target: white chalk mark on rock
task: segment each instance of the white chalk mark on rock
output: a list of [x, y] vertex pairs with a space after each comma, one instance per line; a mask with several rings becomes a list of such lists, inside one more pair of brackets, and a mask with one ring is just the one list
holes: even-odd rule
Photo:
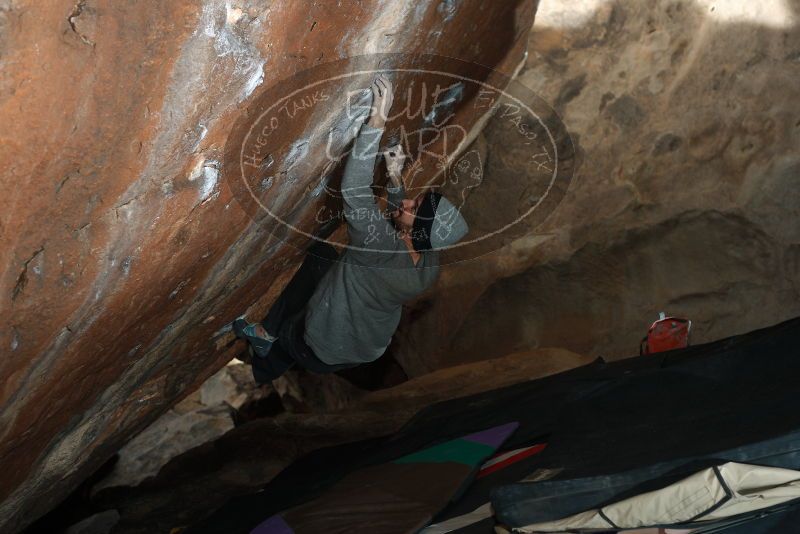
[[244, 95], [242, 100], [250, 96], [255, 90], [259, 86], [263, 83], [264, 79], [264, 74], [263, 63], [258, 65], [256, 70], [251, 76], [247, 82], [244, 89]]
[[189, 177], [189, 181], [203, 180], [200, 193], [200, 200], [204, 201], [210, 197], [215, 190], [218, 182], [220, 170], [219, 171], [220, 162], [213, 160], [200, 160]]

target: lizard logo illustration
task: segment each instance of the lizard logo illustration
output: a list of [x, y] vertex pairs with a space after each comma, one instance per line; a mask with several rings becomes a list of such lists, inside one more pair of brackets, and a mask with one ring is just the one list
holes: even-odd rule
[[[396, 177], [389, 167], [401, 145], [406, 159], [400, 175], [406, 202], [416, 202], [431, 190], [442, 195], [449, 201], [438, 214], [435, 240], [445, 240], [455, 232], [454, 222], [466, 213], [480, 223], [452, 248], [452, 261], [477, 257], [534, 228], [549, 216], [565, 195], [578, 162], [568, 131], [551, 107], [524, 85], [484, 66], [440, 56], [387, 53], [357, 56], [315, 66], [261, 90], [248, 105], [248, 111], [232, 128], [221, 163], [226, 184], [241, 207], [257, 224], [285, 227], [273, 235], [288, 236], [293, 234], [339, 246], [358, 248], [366, 236], [370, 247], [393, 237], [369, 232], [353, 244], [335, 230], [349, 217], [392, 217]], [[373, 97], [367, 87], [376, 76], [383, 76], [395, 86], [395, 99], [386, 111], [384, 135], [355, 146], [354, 140], [373, 111]], [[371, 159], [375, 174], [371, 185], [343, 186], [341, 178], [349, 165], [363, 165]], [[474, 136], [479, 129], [488, 132], [484, 139], [501, 139], [501, 145], [492, 148], [498, 165], [486, 160], [486, 142]], [[345, 197], [380, 209], [346, 214]], [[501, 202], [489, 220], [479, 218], [495, 202]], [[383, 221], [370, 220], [378, 229]], [[390, 201], [383, 210], [383, 197]]]

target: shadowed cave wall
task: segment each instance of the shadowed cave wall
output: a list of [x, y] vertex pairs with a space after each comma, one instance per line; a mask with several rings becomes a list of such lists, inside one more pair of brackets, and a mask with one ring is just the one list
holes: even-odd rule
[[[578, 150], [579, 166], [566, 195], [546, 220], [479, 260], [452, 266], [442, 277], [437, 289], [410, 310], [391, 350], [409, 374], [416, 375], [459, 362], [474, 361], [538, 347], [563, 347], [583, 354], [613, 359], [637, 355], [638, 343], [660, 310], [694, 320], [694, 342], [705, 342], [766, 326], [800, 314], [800, 92], [800, 37], [797, 1], [753, 3], [690, 0], [657, 2], [634, 1], [540, 2], [526, 66], [518, 78], [557, 110]], [[470, 196], [464, 215], [486, 225], [523, 200], [527, 184], [518, 173], [524, 154], [506, 131], [489, 126], [475, 142], [486, 155], [484, 180], [478, 195]]]

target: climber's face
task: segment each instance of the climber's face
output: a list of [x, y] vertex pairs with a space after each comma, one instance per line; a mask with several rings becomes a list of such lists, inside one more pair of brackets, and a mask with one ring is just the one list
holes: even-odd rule
[[410, 232], [413, 229], [414, 221], [419, 204], [421, 201], [421, 195], [413, 199], [406, 199], [402, 200], [402, 207], [396, 210], [391, 213], [392, 218], [396, 226], [401, 230]]

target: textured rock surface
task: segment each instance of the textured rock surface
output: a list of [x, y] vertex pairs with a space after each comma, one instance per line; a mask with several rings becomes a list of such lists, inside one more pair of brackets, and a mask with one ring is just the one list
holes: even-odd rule
[[222, 405], [226, 405], [235, 410], [240, 409], [245, 403], [257, 401], [266, 397], [273, 393], [273, 388], [268, 385], [259, 386], [254, 382], [250, 365], [245, 365], [238, 360], [234, 360], [224, 367], [208, 380], [195, 392], [173, 408], [181, 414], [181, 406], [188, 406], [183, 412], [196, 408], [197, 404], [207, 407]]
[[[422, 375], [430, 369], [540, 346], [560, 346], [586, 354], [614, 358], [633, 356], [651, 321], [663, 310], [693, 319], [695, 341], [707, 341], [769, 325], [800, 313], [800, 49], [800, 5], [795, 1], [768, 2], [684, 0], [660, 2], [542, 1], [534, 24], [527, 67], [518, 78], [556, 108], [578, 148], [581, 164], [567, 195], [545, 223], [491, 255], [447, 269], [433, 298], [423, 299], [408, 313], [392, 351], [410, 375]], [[489, 127], [484, 132], [487, 157], [484, 183], [472, 194], [472, 220], [490, 221], [492, 209], [509, 209], [509, 191], [520, 191], [516, 145]]]
[[198, 389], [160, 417], [125, 445], [118, 453], [118, 458], [110, 474], [93, 487], [93, 491], [115, 486], [134, 486], [146, 478], [153, 477], [171, 459], [191, 449], [218, 438], [234, 427], [233, 411], [238, 409], [248, 402], [257, 402], [275, 392], [269, 385], [257, 386], [253, 380], [249, 366], [233, 363], [224, 367], [209, 379]]
[[66, 529], [65, 534], [107, 534], [111, 532], [113, 528], [119, 520], [120, 516], [116, 510], [109, 510], [92, 516]]
[[552, 348], [540, 348], [506, 355], [502, 357], [471, 363], [458, 365], [435, 371], [424, 376], [412, 379], [400, 385], [370, 393], [361, 400], [361, 404], [377, 411], [384, 410], [389, 411], [396, 410], [398, 406], [409, 409], [416, 410], [443, 400], [461, 397], [555, 374], [570, 369], [591, 363], [593, 359], [564, 349]]
[[[0, 199], [0, 352], [0, 466], [0, 530], [12, 533], [41, 514], [124, 443], [232, 357], [212, 334], [246, 309], [254, 315], [262, 314], [295, 268], [300, 252], [269, 234], [273, 229], [254, 224], [222, 185], [227, 169], [219, 162], [233, 124], [261, 89], [316, 64], [352, 55], [394, 51], [435, 53], [475, 61], [510, 74], [523, 57], [533, 17], [534, 0], [496, 2], [412, 0], [320, 2], [249, 0], [213, 0], [134, 3], [105, 0], [1, 0], [0, 5], [0, 113], [4, 126], [0, 139], [3, 195]], [[282, 214], [310, 229], [314, 203], [304, 194], [313, 185], [302, 175], [289, 192]], [[329, 124], [336, 109], [317, 123], [297, 123], [298, 131], [281, 140], [285, 149], [274, 156], [280, 166], [298, 137], [314, 138], [317, 124]], [[322, 166], [311, 152], [308, 166]]]
[[262, 486], [294, 460], [314, 449], [360, 439], [383, 436], [395, 432], [420, 409], [436, 402], [457, 398], [550, 375], [589, 363], [592, 359], [561, 349], [539, 349], [490, 360], [443, 369], [394, 387], [370, 393], [352, 401], [342, 410], [308, 414], [287, 413], [246, 423], [234, 429], [216, 441], [191, 450], [169, 462], [156, 477], [134, 488], [112, 488], [97, 493], [94, 504], [99, 509], [118, 509], [121, 517], [116, 533], [139, 534], [162, 532], [197, 521], [214, 510], [232, 496], [253, 491]]
[[272, 383], [281, 400], [282, 405], [287, 412], [303, 413], [337, 411], [344, 408], [365, 393], [346, 380], [335, 374], [320, 375], [301, 370], [291, 370]]

